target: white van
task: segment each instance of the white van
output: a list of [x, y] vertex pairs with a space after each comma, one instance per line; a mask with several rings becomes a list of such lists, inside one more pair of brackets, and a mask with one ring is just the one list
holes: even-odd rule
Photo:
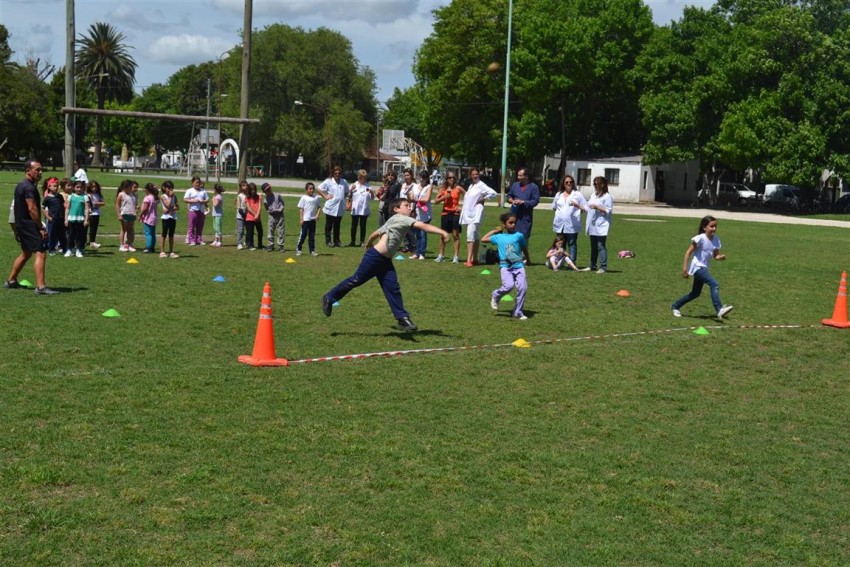
[[781, 207], [788, 208], [796, 208], [799, 204], [798, 189], [795, 185], [779, 184], [766, 184], [763, 200], [765, 206]]

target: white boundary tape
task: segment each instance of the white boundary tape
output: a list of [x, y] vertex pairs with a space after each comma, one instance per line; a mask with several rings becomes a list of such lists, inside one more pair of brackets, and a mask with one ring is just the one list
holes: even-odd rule
[[[295, 360], [289, 360], [290, 365], [305, 363], [354, 360], [381, 357], [390, 357], [417, 354], [479, 350], [513, 347], [513, 343], [504, 343], [502, 344], [463, 346], [457, 347], [441, 347], [353, 354], [320, 357]], [[528, 345], [553, 344], [559, 343], [592, 340], [599, 340], [637, 336], [665, 334], [697, 330], [700, 326], [692, 326], [667, 329], [597, 335], [591, 335], [531, 341], [526, 341]], [[807, 325], [792, 324], [788, 325], [748, 325], [728, 326], [724, 325], [702, 326], [706, 329], [738, 329], [742, 330], [759, 329], [797, 329], [807, 327]], [[808, 325], [812, 327], [821, 327], [817, 325]]]

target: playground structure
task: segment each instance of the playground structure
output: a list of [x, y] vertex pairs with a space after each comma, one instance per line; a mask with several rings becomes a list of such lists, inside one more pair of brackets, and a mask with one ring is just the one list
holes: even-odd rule
[[411, 138], [406, 137], [404, 130], [392, 130], [384, 129], [383, 134], [382, 152], [395, 156], [396, 160], [385, 160], [381, 169], [382, 176], [392, 169], [398, 174], [407, 167], [416, 170], [439, 167], [442, 157], [440, 153], [424, 149], [421, 145]]

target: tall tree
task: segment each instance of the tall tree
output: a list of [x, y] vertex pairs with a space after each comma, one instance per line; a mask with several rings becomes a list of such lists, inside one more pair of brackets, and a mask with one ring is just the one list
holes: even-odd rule
[[[107, 98], [124, 104], [132, 100], [137, 64], [129, 52], [129, 48], [125, 43], [125, 36], [108, 24], [101, 22], [91, 24], [87, 35], [82, 36], [77, 42], [75, 65], [79, 80], [85, 80], [94, 88], [97, 95], [97, 108], [103, 111]], [[96, 123], [97, 130], [92, 165], [102, 165], [101, 156], [103, 137], [103, 119], [98, 115]]]
[[[509, 162], [518, 165], [560, 148], [572, 154], [637, 151], [641, 141], [636, 90], [630, 73], [653, 28], [650, 12], [640, 0], [609, 2], [602, 0], [514, 0], [509, 107]], [[502, 0], [457, 0], [435, 11], [436, 21], [432, 35], [427, 38], [417, 53], [414, 70], [432, 124], [443, 125], [438, 130], [441, 149], [452, 156], [481, 164], [496, 163], [500, 149], [507, 41], [507, 3]]]
[[638, 67], [643, 89], [641, 104], [648, 136], [645, 148], [646, 158], [655, 162], [698, 157], [708, 172], [717, 162], [741, 170], [752, 168], [768, 182], [789, 182], [809, 188], [816, 188], [821, 171], [828, 168], [840, 175], [850, 175], [850, 145], [846, 133], [850, 127], [850, 13], [844, 0], [722, 0], [709, 10], [686, 8], [680, 21], [659, 29], [640, 58]]
[[2, 152], [15, 156], [25, 155], [42, 158], [47, 157], [49, 150], [57, 146], [51, 133], [58, 130], [58, 114], [45, 110], [50, 108], [50, 90], [37, 74], [37, 68], [19, 65], [11, 61], [12, 51], [8, 44], [8, 33], [5, 26], [0, 25], [0, 142], [9, 139]]

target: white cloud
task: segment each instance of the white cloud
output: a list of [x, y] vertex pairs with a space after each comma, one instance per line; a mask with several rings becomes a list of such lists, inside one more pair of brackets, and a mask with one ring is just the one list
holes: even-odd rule
[[[308, 18], [319, 18], [326, 20], [321, 24], [332, 29], [355, 22], [366, 22], [372, 24], [394, 22], [410, 17], [418, 12], [419, 0], [314, 0], [310, 1], [276, 0], [265, 0], [254, 4], [253, 11], [254, 18], [270, 18], [280, 20], [286, 20]], [[213, 7], [219, 7], [234, 13], [242, 14], [245, 2], [229, 0], [212, 0]]]
[[182, 35], [164, 36], [159, 38], [149, 45], [146, 51], [148, 57], [155, 62], [182, 66], [210, 61], [216, 58], [220, 53], [233, 47], [232, 43], [216, 40], [210, 40], [207, 36], [199, 35], [180, 34]]
[[143, 11], [132, 8], [126, 4], [121, 4], [108, 12], [105, 18], [113, 27], [122, 29], [126, 27], [128, 30], [143, 31], [163, 30], [167, 29], [173, 25], [168, 22], [161, 11], [157, 10]]

